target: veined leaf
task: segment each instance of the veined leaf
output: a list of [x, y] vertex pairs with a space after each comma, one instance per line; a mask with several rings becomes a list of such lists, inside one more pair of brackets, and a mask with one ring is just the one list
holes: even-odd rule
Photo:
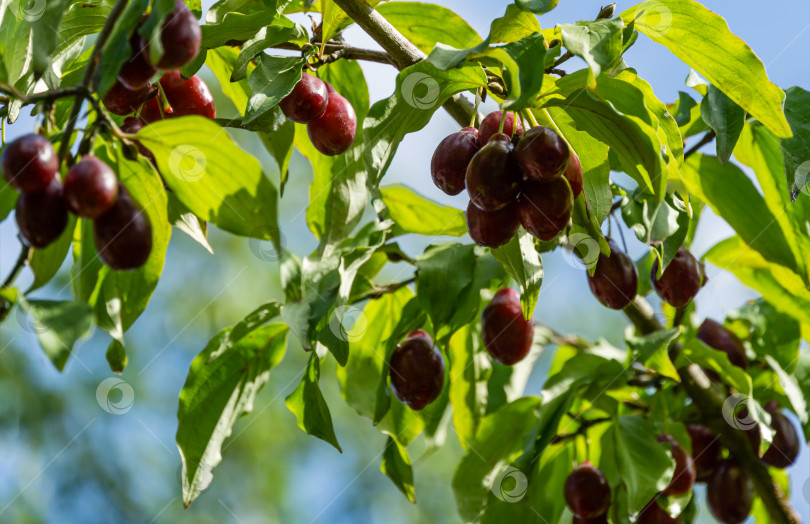
[[518, 284], [520, 288], [521, 302], [524, 318], [531, 319], [533, 315], [537, 302], [543, 277], [542, 261], [534, 243], [533, 237], [521, 227], [517, 234], [504, 246], [493, 250], [492, 254], [499, 261], [503, 268]]
[[545, 13], [555, 8], [559, 0], [516, 0], [516, 5], [523, 9], [539, 14]]
[[716, 134], [716, 147], [718, 159], [723, 163], [728, 161], [740, 136], [745, 120], [745, 111], [721, 91], [709, 84], [707, 94], [701, 102], [701, 117]]
[[320, 390], [319, 383], [320, 373], [319, 358], [314, 350], [310, 357], [303, 379], [296, 389], [285, 401], [288, 408], [296, 417], [300, 428], [307, 433], [323, 440], [334, 446], [341, 453], [341, 448], [336, 439], [328, 406]]
[[583, 21], [573, 24], [564, 24], [560, 26], [563, 44], [567, 50], [586, 61], [590, 69], [589, 80], [589, 86], [595, 87], [597, 77], [603, 72], [608, 72], [621, 63], [622, 51], [622, 31], [624, 27], [624, 21], [619, 18], [607, 20]]
[[467, 227], [464, 212], [448, 206], [441, 205], [421, 196], [405, 186], [399, 185], [395, 185], [381, 188], [382, 197], [391, 217], [396, 224], [392, 236], [410, 233], [433, 236], [462, 236], [467, 233]]
[[413, 483], [413, 472], [410, 458], [405, 447], [399, 444], [395, 438], [388, 437], [381, 464], [381, 471], [392, 480], [397, 487], [412, 504], [416, 502]]
[[35, 249], [30, 259], [29, 264], [34, 274], [34, 280], [27, 292], [28, 293], [45, 285], [54, 277], [61, 266], [67, 255], [72, 243], [77, 222], [75, 218], [71, 215], [65, 230], [58, 239], [45, 248], [41, 249]]
[[92, 309], [89, 305], [78, 302], [38, 300], [25, 300], [21, 295], [18, 304], [32, 318], [36, 335], [42, 349], [58, 370], [62, 372], [75, 343], [80, 339], [90, 334], [92, 327]]
[[798, 87], [792, 87], [786, 91], [785, 113], [794, 136], [788, 139], [783, 139], [781, 143], [783, 154], [788, 186], [792, 197], [795, 201], [800, 191], [810, 192], [810, 150], [810, 92]]
[[425, 53], [429, 53], [438, 42], [460, 49], [472, 47], [480, 43], [482, 39], [472, 27], [458, 15], [449, 9], [440, 5], [417, 2], [398, 1], [383, 3], [377, 7], [377, 11], [417, 47]]
[[487, 383], [492, 367], [486, 352], [481, 343], [481, 334], [478, 322], [462, 328], [451, 337], [448, 349], [451, 364], [449, 369], [450, 383], [449, 399], [453, 409], [453, 424], [462, 448], [468, 449], [486, 412], [488, 391]]

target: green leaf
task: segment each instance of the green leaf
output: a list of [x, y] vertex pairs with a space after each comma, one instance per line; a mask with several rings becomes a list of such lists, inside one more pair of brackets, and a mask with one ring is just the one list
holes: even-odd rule
[[635, 28], [655, 41], [669, 48], [677, 57], [696, 70], [712, 84], [774, 132], [777, 136], [785, 138], [791, 136], [790, 128], [782, 110], [784, 93], [769, 80], [764, 65], [747, 44], [731, 33], [725, 20], [694, 0], [668, 0], [665, 5], [656, 0], [648, 0], [624, 11], [620, 16], [628, 24], [635, 19]]
[[449, 371], [450, 381], [449, 399], [453, 409], [453, 424], [460, 443], [463, 449], [468, 449], [486, 412], [488, 391], [487, 384], [492, 366], [481, 341], [480, 325], [475, 323], [462, 328], [451, 337], [448, 349], [450, 360], [450, 367]]
[[747, 331], [751, 333], [749, 341], [754, 352], [760, 357], [771, 356], [787, 371], [793, 371], [798, 357], [801, 334], [800, 324], [795, 318], [779, 311], [770, 303], [762, 299], [758, 299], [748, 303], [740, 309], [732, 311], [727, 318], [731, 321], [744, 323]]
[[413, 482], [413, 472], [410, 458], [406, 449], [397, 442], [394, 438], [388, 437], [383, 455], [381, 466], [381, 471], [392, 480], [397, 487], [411, 503], [416, 503]]
[[34, 274], [34, 280], [27, 292], [27, 293], [40, 288], [46, 284], [55, 276], [65, 259], [71, 246], [74, 236], [74, 231], [76, 227], [76, 219], [71, 215], [65, 230], [58, 239], [44, 249], [34, 249], [29, 264]]
[[[792, 269], [796, 269], [796, 261], [778, 222], [748, 177], [738, 168], [731, 164], [721, 164], [716, 157], [694, 154], [685, 162], [681, 174], [689, 192], [710, 206], [716, 214], [725, 219], [744, 241], [768, 260]], [[728, 187], [733, 187], [735, 191], [729, 192]]]
[[336, 439], [328, 406], [321, 392], [318, 384], [320, 375], [319, 359], [315, 352], [312, 352], [308, 365], [301, 382], [294, 392], [286, 398], [285, 403], [289, 410], [296, 416], [299, 427], [307, 433], [323, 440], [334, 446], [338, 451], [342, 453], [341, 447]]
[[[806, 351], [801, 351], [799, 354], [796, 368], [794, 372], [794, 377], [802, 392], [806, 403], [810, 400], [810, 352]], [[806, 441], [810, 436], [810, 425], [806, 424], [803, 424], [805, 439]]]
[[392, 236], [410, 233], [432, 236], [462, 236], [467, 233], [467, 227], [464, 212], [452, 207], [440, 205], [422, 196], [403, 185], [392, 185], [381, 189], [382, 197], [391, 217], [396, 224]]
[[541, 258], [535, 247], [533, 237], [521, 227], [518, 232], [505, 246], [492, 250], [493, 255], [510, 277], [516, 281], [520, 289], [521, 301], [524, 316], [527, 320], [532, 318], [537, 302], [543, 278], [543, 270]]
[[742, 131], [745, 120], [745, 111], [721, 91], [712, 85], [709, 85], [707, 94], [701, 102], [701, 117], [716, 134], [716, 148], [718, 158], [722, 164], [729, 160]]
[[276, 57], [262, 55], [258, 65], [248, 78], [248, 82], [251, 88], [251, 94], [247, 106], [244, 123], [249, 124], [266, 116], [268, 112], [275, 108], [282, 99], [291, 92], [293, 88], [301, 78], [303, 65], [307, 62], [305, 57]]
[[247, 77], [248, 68], [252, 60], [266, 49], [282, 43], [294, 43], [300, 45], [308, 42], [308, 36], [305, 28], [299, 24], [293, 22], [286, 18], [282, 17], [269, 26], [261, 28], [251, 39], [246, 41], [242, 46], [238, 56], [234, 63], [231, 82], [239, 81]]
[[20, 295], [19, 306], [32, 317], [34, 323], [36, 336], [44, 352], [58, 370], [62, 371], [75, 344], [78, 340], [90, 334], [92, 329], [92, 310], [90, 306], [84, 303], [65, 301], [33, 300], [26, 300]]
[[810, 181], [810, 157], [810, 92], [798, 87], [792, 87], [787, 90], [784, 110], [793, 134], [792, 138], [782, 140], [781, 142], [788, 187], [794, 201], [803, 188], [806, 192]]
[[681, 332], [680, 328], [674, 328], [667, 330], [659, 331], [643, 336], [638, 336], [634, 333], [629, 334], [626, 339], [628, 347], [633, 351], [635, 360], [645, 365], [649, 368], [664, 376], [680, 382], [680, 376], [669, 358], [667, 350], [671, 343], [680, 336]]
[[16, 203], [19, 197], [19, 193], [11, 186], [8, 185], [2, 177], [0, 177], [0, 223], [4, 220], [16, 206]]
[[807, 424], [808, 420], [807, 402], [797, 381], [796, 378], [787, 373], [777, 361], [772, 357], [766, 354], [765, 361], [777, 375], [782, 389], [789, 400], [794, 411], [802, 424], [803, 425]]
[[168, 219], [173, 226], [185, 233], [209, 252], [209, 253], [214, 254], [213, 250], [208, 241], [207, 236], [207, 224], [202, 221], [182, 204], [173, 193], [167, 193], [168, 201]]
[[502, 407], [482, 420], [474, 440], [470, 446], [471, 451], [461, 460], [455, 472], [453, 480], [453, 488], [460, 515], [465, 522], [472, 522], [484, 511], [488, 493], [496, 479], [493, 473], [503, 465], [512, 461], [523, 451], [524, 438], [538, 423], [538, 407], [540, 399], [533, 397], [524, 397]]
[[516, 5], [522, 9], [533, 12], [537, 14], [543, 14], [552, 10], [557, 4], [559, 0], [516, 0]]
[[446, 327], [455, 313], [461, 293], [472, 283], [476, 261], [474, 250], [474, 246], [455, 243], [433, 244], [425, 250], [424, 254], [417, 258], [417, 268], [419, 277], [416, 286], [418, 298], [436, 330]]
[[442, 43], [459, 49], [463, 49], [475, 46], [481, 42], [481, 38], [473, 28], [458, 15], [449, 9], [440, 5], [416, 2], [397, 1], [384, 3], [377, 7], [377, 11], [413, 44], [425, 53], [429, 53], [436, 43]]
[[258, 160], [235, 145], [225, 131], [209, 119], [193, 116], [159, 121], [145, 127], [136, 136], [154, 155], [165, 181], [181, 202], [200, 218], [234, 234], [273, 240], [277, 245], [280, 241], [277, 217], [277, 190], [264, 174]]
[[448, 71], [440, 71], [426, 61], [422, 61], [401, 71], [397, 78], [395, 91], [392, 96], [376, 103], [371, 108], [363, 128], [363, 136], [368, 146], [365, 150], [365, 160], [369, 187], [376, 187], [388, 168], [400, 143], [406, 134], [420, 130], [429, 122], [432, 115], [450, 96], [462, 91], [486, 85], [486, 78], [480, 66], [470, 64]]
[[751, 377], [741, 368], [734, 365], [729, 361], [727, 353], [712, 348], [695, 338], [687, 343], [676, 360], [675, 365], [679, 367], [694, 363], [718, 373], [724, 381], [745, 395], [751, 395], [753, 389]]
[[597, 78], [601, 73], [610, 71], [620, 64], [622, 55], [622, 31], [624, 27], [624, 21], [619, 18], [608, 20], [582, 21], [572, 24], [564, 24], [560, 26], [563, 44], [570, 52], [584, 60], [590, 68], [589, 85], [595, 87]]
[[281, 127], [273, 131], [257, 133], [266, 149], [273, 157], [276, 161], [279, 168], [280, 178], [280, 192], [282, 196], [289, 176], [289, 164], [292, 157], [294, 140], [296, 131], [296, 127], [292, 121], [286, 120]]
[[[106, 93], [115, 83], [121, 67], [131, 56], [130, 37], [140, 22], [143, 14], [149, 4], [148, 0], [137, 0], [128, 4], [115, 24], [109, 38], [104, 45], [99, 66], [97, 91], [101, 94]], [[157, 16], [157, 11], [166, 7], [167, 2], [155, 2], [154, 12], [153, 16]], [[152, 57], [159, 59], [162, 54], [162, 46], [159, 42], [161, 38], [157, 38], [158, 44], [150, 46], [150, 49], [160, 48], [160, 54]], [[175, 5], [171, 2], [171, 9]]]
[[187, 507], [213, 480], [212, 470], [221, 460], [221, 447], [226, 438], [230, 436], [236, 420], [243, 415], [252, 411], [256, 395], [269, 378], [270, 371], [283, 359], [288, 328], [280, 322], [243, 330], [240, 337], [231, 336], [232, 329], [225, 329], [211, 339], [204, 350], [193, 360], [185, 383], [179, 397], [177, 443], [180, 450], [182, 462], [183, 504]]
[[502, 108], [516, 111], [526, 109], [534, 104], [535, 99], [541, 93], [544, 77], [546, 48], [543, 35], [539, 32], [502, 46], [489, 48], [477, 56], [497, 59], [503, 66], [505, 83], [508, 93], [508, 99], [502, 104]]
[[656, 439], [656, 430], [648, 420], [637, 416], [620, 416], [603, 435], [601, 441], [602, 452], [599, 467], [605, 475], [614, 491], [621, 484], [627, 489], [618, 496], [626, 497], [628, 510], [632, 513], [637, 513], [660, 491], [666, 487], [672, 478], [674, 470], [674, 462], [669, 453]]
[[[244, 115], [251, 92], [251, 88], [246, 79], [242, 79], [238, 81], [232, 82], [230, 78], [232, 73], [235, 69], [235, 64], [238, 57], [238, 52], [235, 48], [229, 47], [220, 47], [220, 48], [209, 50], [206, 57], [205, 63], [214, 74], [219, 82], [223, 92], [233, 103], [240, 115]], [[248, 71], [251, 70], [252, 64], [248, 64]]]
[[242, 41], [251, 39], [261, 28], [271, 25], [280, 15], [290, 0], [240, 1], [237, 5], [224, 5], [221, 11], [209, 12], [206, 16], [206, 23], [201, 25], [202, 33], [202, 48], [214, 49], [225, 45], [231, 40]]
[[[327, 41], [347, 27], [353, 22], [334, 1], [328, 0], [323, 0], [322, 37]], [[367, 4], [371, 7], [375, 7], [384, 0], [368, 0]]]

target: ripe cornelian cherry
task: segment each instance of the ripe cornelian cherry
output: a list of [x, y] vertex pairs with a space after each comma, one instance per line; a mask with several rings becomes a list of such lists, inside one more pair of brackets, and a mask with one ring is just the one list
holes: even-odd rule
[[354, 140], [357, 127], [357, 120], [355, 111], [350, 102], [338, 93], [329, 93], [326, 109], [320, 116], [307, 124], [308, 135], [315, 148], [324, 155], [333, 156], [341, 154], [350, 148]]
[[445, 368], [443, 357], [434, 344], [430, 336], [422, 330], [416, 330], [409, 333], [403, 342], [399, 344], [391, 357], [389, 364], [389, 371], [392, 388], [398, 399], [414, 410], [420, 410], [435, 400], [441, 393], [444, 383]]
[[470, 201], [466, 210], [466, 218], [468, 231], [472, 239], [479, 245], [495, 248], [505, 245], [517, 233], [520, 223], [517, 203], [513, 202], [498, 211], [483, 211]]
[[154, 97], [144, 103], [141, 109], [140, 118], [144, 123], [149, 124], [160, 120], [174, 117], [172, 108], [168, 106], [162, 106], [163, 114], [161, 114], [161, 106], [160, 97]]
[[588, 283], [593, 294], [602, 305], [609, 308], [619, 310], [627, 306], [637, 296], [638, 278], [635, 266], [631, 258], [620, 250], [614, 241], [607, 238], [611, 251], [610, 256], [599, 255], [593, 276], [588, 275]]
[[115, 174], [109, 166], [93, 155], [85, 155], [81, 160], [70, 168], [64, 182], [63, 195], [69, 210], [83, 218], [96, 219], [110, 209], [116, 200], [118, 193], [118, 182]]
[[101, 260], [111, 268], [117, 270], [137, 269], [145, 264], [151, 252], [152, 246], [152, 230], [150, 221], [147, 215], [134, 200], [122, 185], [118, 187], [118, 197], [114, 204], [109, 210], [94, 221], [94, 238], [97, 251]]
[[[124, 132], [130, 134], [137, 134], [145, 125], [141, 119], [134, 117], [127, 117], [123, 122], [119, 128]], [[138, 141], [136, 141], [137, 148], [142, 155], [154, 162], [154, 157], [152, 153]]]
[[567, 167], [563, 173], [563, 175], [568, 181], [573, 193], [573, 197], [577, 198], [583, 189], [583, 173], [579, 157], [572, 150], [570, 156]]
[[325, 83], [320, 79], [305, 72], [288, 95], [279, 102], [279, 106], [286, 117], [294, 122], [301, 123], [307, 123], [317, 118], [323, 114], [327, 107], [329, 92]]
[[707, 318], [700, 326], [697, 333], [697, 338], [710, 347], [717, 350], [725, 352], [728, 356], [730, 362], [740, 368], [747, 369], [748, 361], [744, 345], [737, 335], [718, 322]]
[[478, 141], [478, 130], [473, 127], [467, 127], [446, 137], [438, 145], [431, 160], [431, 173], [433, 181], [438, 188], [448, 195], [457, 195], [465, 189], [465, 178], [468, 165], [480, 148]]
[[467, 168], [465, 179], [465, 184], [471, 201], [482, 210], [493, 211], [504, 208], [515, 200], [520, 190], [521, 175], [513, 154], [510, 138], [506, 134], [497, 133], [474, 155]]
[[572, 520], [572, 524], [608, 524], [607, 514], [606, 513], [599, 516], [593, 518], [587, 519], [581, 518], [575, 515], [574, 515]]
[[43, 136], [36, 134], [27, 134], [6, 145], [2, 153], [2, 165], [3, 177], [7, 183], [22, 193], [34, 193], [46, 191], [57, 176], [59, 161], [50, 142]]
[[44, 191], [28, 193], [23, 193], [19, 198], [16, 205], [15, 214], [20, 234], [30, 246], [37, 248], [44, 248], [60, 237], [68, 223], [68, 212], [62, 196], [62, 185], [58, 178], [54, 178]]
[[796, 429], [787, 417], [781, 412], [779, 404], [774, 401], [772, 401], [765, 405], [765, 409], [771, 416], [771, 427], [775, 433], [771, 444], [762, 457], [762, 462], [770, 466], [782, 469], [786, 468], [795, 463], [799, 453], [800, 447], [799, 436]]
[[126, 87], [131, 90], [138, 90], [146, 87], [158, 71], [148, 60], [148, 48], [143, 38], [138, 33], [137, 28], [130, 37], [130, 44], [131, 56], [122, 66], [119, 72], [118, 80]]
[[524, 228], [537, 238], [543, 241], [551, 240], [564, 230], [570, 220], [573, 208], [573, 198], [570, 186], [562, 176], [548, 181], [527, 180], [523, 182], [522, 189], [518, 202], [520, 221]]
[[675, 462], [675, 467], [672, 480], [662, 493], [665, 496], [676, 496], [688, 493], [692, 488], [695, 482], [696, 476], [696, 469], [692, 458], [671, 435], [660, 435], [657, 440], [668, 446], [672, 457]]
[[691, 442], [693, 460], [695, 465], [697, 481], [706, 481], [719, 463], [721, 459], [722, 446], [717, 435], [704, 426], [694, 424], [690, 424], [686, 426]]
[[156, 88], [149, 86], [145, 86], [139, 89], [133, 90], [126, 87], [120, 80], [116, 81], [103, 97], [102, 101], [105, 107], [112, 113], [118, 115], [128, 115], [136, 111], [149, 97], [154, 95]]
[[201, 78], [195, 75], [187, 79], [183, 78], [178, 70], [165, 73], [159, 81], [167, 100], [172, 109], [174, 115], [179, 116], [197, 115], [212, 119], [216, 117], [215, 103], [209, 88]]
[[693, 299], [704, 284], [704, 272], [702, 264], [696, 260], [692, 254], [683, 247], [681, 247], [663, 273], [660, 279], [656, 277], [659, 267], [657, 258], [654, 262], [651, 273], [651, 279], [654, 287], [660, 298], [675, 308], [685, 307]]
[[534, 180], [550, 180], [562, 175], [568, 164], [570, 153], [568, 145], [555, 131], [543, 126], [536, 126], [527, 131], [521, 138], [515, 148], [515, 156], [527, 179]]
[[750, 513], [754, 498], [752, 482], [744, 471], [730, 458], [721, 462], [707, 482], [706, 499], [711, 513], [721, 522], [728, 524], [739, 524], [745, 521]]
[[178, 69], [190, 63], [197, 55], [200, 49], [202, 34], [200, 24], [182, 0], [175, 0], [174, 10], [166, 16], [162, 23], [159, 35], [164, 52], [161, 58], [155, 66], [164, 70]]
[[681, 517], [671, 517], [659, 504], [655, 498], [647, 504], [639, 513], [636, 520], [636, 524], [681, 524], [682, 520]]
[[597, 517], [605, 513], [609, 508], [611, 497], [611, 491], [606, 479], [601, 471], [589, 462], [584, 462], [572, 471], [567, 478], [564, 487], [564, 497], [568, 506], [575, 515], [581, 518], [588, 519]]
[[[495, 134], [499, 133], [500, 125], [502, 119], [503, 111], [499, 110], [490, 113], [484, 118], [479, 126], [479, 130], [478, 139], [481, 146], [486, 145]], [[518, 120], [516, 125], [515, 117], [513, 112], [507, 112], [504, 123], [504, 127], [502, 133], [510, 137], [514, 135], [518, 136], [524, 133], [522, 125]]]
[[498, 291], [492, 300], [482, 312], [482, 336], [486, 347], [493, 359], [505, 365], [513, 365], [524, 359], [529, 352], [533, 343], [534, 327], [533, 321], [524, 319], [518, 292], [511, 288], [505, 288]]

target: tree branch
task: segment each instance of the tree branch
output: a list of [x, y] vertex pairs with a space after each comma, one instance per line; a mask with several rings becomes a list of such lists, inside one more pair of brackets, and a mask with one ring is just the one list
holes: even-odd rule
[[[394, 65], [394, 61], [388, 53], [384, 51], [355, 47], [350, 45], [336, 42], [327, 42], [324, 46], [325, 52], [329, 55], [339, 54], [339, 58], [355, 60], [361, 60], [392, 65]], [[306, 44], [300, 47], [292, 43], [282, 43], [272, 46], [272, 48], [299, 51], [303, 51], [314, 44]]]
[[11, 271], [0, 287], [2, 289], [10, 287], [14, 282], [28, 261], [32, 252], [32, 248], [28, 246], [23, 242], [21, 237], [19, 236], [21, 246], [21, 250], [16, 262]]
[[714, 140], [715, 136], [716, 136], [714, 131], [709, 131], [701, 138], [702, 139], [684, 153], [684, 160], [699, 150], [700, 148]]

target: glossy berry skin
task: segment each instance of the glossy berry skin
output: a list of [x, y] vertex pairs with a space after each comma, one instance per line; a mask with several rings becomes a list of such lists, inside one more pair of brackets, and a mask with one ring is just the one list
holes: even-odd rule
[[607, 239], [610, 246], [611, 252], [609, 256], [599, 255], [593, 276], [588, 275], [588, 283], [593, 294], [602, 305], [611, 309], [620, 310], [627, 306], [635, 297], [637, 293], [638, 278], [635, 266], [631, 258], [624, 253], [620, 251], [617, 245], [611, 239]]
[[551, 240], [566, 227], [571, 217], [573, 206], [573, 197], [570, 187], [564, 178], [560, 177], [553, 180], [545, 182], [530, 180], [524, 181], [521, 194], [518, 201], [520, 221], [526, 230], [539, 239], [545, 241]]
[[660, 435], [657, 440], [668, 446], [672, 457], [675, 462], [675, 467], [672, 480], [662, 493], [665, 496], [676, 496], [688, 493], [692, 488], [696, 479], [696, 469], [692, 458], [671, 435]]
[[[123, 122], [119, 128], [124, 132], [130, 134], [137, 134], [145, 125], [141, 119], [134, 117], [128, 117]], [[152, 153], [139, 142], [136, 142], [139, 152], [148, 159], [154, 162], [154, 157]]]
[[94, 240], [100, 259], [107, 265], [115, 270], [123, 270], [136, 269], [144, 265], [149, 257], [152, 247], [152, 231], [151, 224], [147, 215], [132, 198], [123, 186], [119, 184], [118, 197], [115, 203], [109, 210], [94, 221]]
[[108, 165], [92, 155], [85, 155], [80, 161], [70, 168], [64, 182], [63, 191], [63, 196], [70, 211], [83, 218], [96, 219], [110, 209], [118, 196], [118, 182], [115, 174]]
[[174, 117], [173, 111], [171, 107], [164, 107], [162, 116], [160, 110], [160, 97], [154, 97], [154, 98], [147, 100], [143, 105], [141, 109], [140, 118], [144, 123], [149, 124], [164, 119]]
[[636, 524], [680, 524], [682, 521], [681, 516], [673, 518], [661, 507], [655, 499], [653, 499], [640, 511], [637, 517]]
[[15, 212], [20, 234], [30, 246], [37, 248], [44, 248], [60, 237], [68, 223], [68, 212], [62, 196], [62, 188], [59, 178], [54, 178], [44, 192], [24, 193], [18, 199]]
[[417, 330], [409, 333], [403, 342], [399, 344], [391, 357], [389, 364], [389, 370], [392, 388], [398, 399], [414, 410], [420, 410], [435, 400], [441, 393], [444, 383], [445, 368], [442, 355], [435, 346], [430, 336], [422, 330]]
[[480, 148], [477, 137], [479, 131], [475, 128], [467, 127], [444, 138], [436, 148], [431, 161], [431, 173], [434, 184], [445, 193], [452, 196], [461, 193], [465, 188], [465, 178], [468, 165]]
[[471, 202], [482, 210], [493, 211], [504, 208], [515, 200], [520, 190], [519, 186], [521, 177], [519, 169], [515, 161], [510, 140], [506, 134], [495, 134], [492, 139], [475, 154], [467, 167], [465, 178], [465, 183]]
[[148, 86], [135, 90], [128, 89], [121, 81], [117, 80], [103, 97], [102, 101], [104, 105], [111, 113], [122, 116], [134, 113], [148, 98], [154, 94], [155, 88]]
[[6, 145], [3, 151], [1, 160], [3, 176], [7, 183], [22, 193], [31, 193], [42, 192], [49, 188], [52, 182], [56, 178], [59, 167], [59, 161], [51, 144], [45, 137], [35, 134], [30, 134], [21, 137]]
[[[503, 111], [498, 110], [490, 113], [484, 118], [479, 126], [479, 132], [478, 137], [480, 145], [483, 146], [487, 144], [493, 136], [499, 132]], [[523, 135], [524, 131], [521, 123], [517, 120], [517, 126], [515, 129], [515, 118], [513, 112], [507, 112], [504, 124], [503, 133], [509, 137]]]
[[164, 70], [179, 69], [194, 60], [200, 49], [202, 34], [199, 23], [183, 1], [176, 0], [174, 10], [164, 18], [160, 32], [160, 37], [164, 52], [156, 67]]
[[324, 155], [331, 156], [342, 154], [351, 147], [355, 137], [357, 126], [357, 120], [355, 110], [349, 101], [336, 92], [329, 94], [327, 106], [322, 115], [307, 124], [308, 135], [314, 146]]
[[719, 465], [708, 481], [706, 495], [707, 505], [716, 519], [725, 524], [739, 524], [745, 521], [750, 513], [754, 499], [752, 483], [744, 471], [731, 460], [724, 460]]
[[505, 245], [517, 233], [520, 223], [517, 203], [512, 202], [502, 209], [495, 211], [482, 211], [470, 201], [466, 210], [466, 218], [468, 230], [471, 237], [478, 245], [495, 248]]
[[656, 291], [663, 300], [672, 306], [678, 308], [685, 307], [693, 299], [704, 284], [703, 267], [687, 249], [681, 247], [663, 273], [660, 279], [656, 278], [658, 271], [658, 259], [654, 262], [651, 274], [651, 280]]
[[779, 405], [770, 401], [765, 407], [766, 411], [771, 415], [771, 427], [775, 432], [772, 443], [761, 458], [762, 462], [770, 466], [782, 469], [790, 466], [795, 463], [799, 453], [800, 447], [799, 436], [795, 428], [790, 421], [779, 409]]
[[326, 109], [328, 102], [329, 92], [325, 83], [315, 76], [304, 73], [298, 83], [293, 87], [292, 91], [279, 102], [279, 106], [286, 117], [294, 122], [301, 123], [307, 123], [321, 116]]
[[711, 319], [706, 318], [697, 331], [697, 338], [705, 344], [713, 349], [725, 352], [728, 356], [730, 362], [739, 367], [746, 369], [748, 364], [746, 353], [742, 341], [731, 331], [721, 324]]
[[567, 505], [576, 516], [585, 519], [595, 518], [605, 513], [609, 508], [611, 496], [610, 488], [602, 472], [588, 462], [584, 462], [571, 472], [566, 480], [564, 487], [564, 495]]
[[164, 74], [161, 78], [160, 83], [167, 100], [173, 111], [173, 115], [180, 116], [197, 115], [212, 119], [216, 117], [216, 111], [213, 97], [208, 87], [202, 79], [195, 75], [188, 79], [184, 79], [179, 71], [175, 70]]
[[524, 318], [520, 302], [520, 296], [517, 291], [511, 288], [505, 288], [498, 291], [492, 300], [482, 312], [482, 334], [485, 346], [494, 360], [505, 365], [513, 365], [524, 359], [530, 350], [533, 342], [534, 328], [533, 322]]
[[577, 198], [583, 189], [583, 174], [581, 164], [578, 156], [572, 150], [569, 159], [568, 163], [563, 175], [568, 181], [573, 193], [574, 198]]
[[527, 179], [538, 180], [551, 180], [563, 174], [569, 162], [570, 152], [568, 145], [556, 132], [543, 126], [536, 126], [527, 131], [521, 138], [515, 148], [515, 156]]
[[572, 520], [572, 524], [608, 524], [607, 514], [606, 513], [599, 516], [592, 518], [588, 519], [584, 519], [579, 517], [575, 515]]
[[158, 70], [148, 61], [148, 48], [145, 42], [136, 29], [130, 38], [131, 57], [122, 66], [119, 72], [118, 80], [126, 87], [131, 90], [137, 90], [142, 89], [148, 85], [150, 80], [155, 76]]
[[704, 481], [708, 479], [719, 463], [721, 459], [722, 446], [717, 435], [704, 426], [694, 424], [690, 424], [685, 427], [690, 435], [692, 450], [692, 454], [696, 472], [696, 481]]

